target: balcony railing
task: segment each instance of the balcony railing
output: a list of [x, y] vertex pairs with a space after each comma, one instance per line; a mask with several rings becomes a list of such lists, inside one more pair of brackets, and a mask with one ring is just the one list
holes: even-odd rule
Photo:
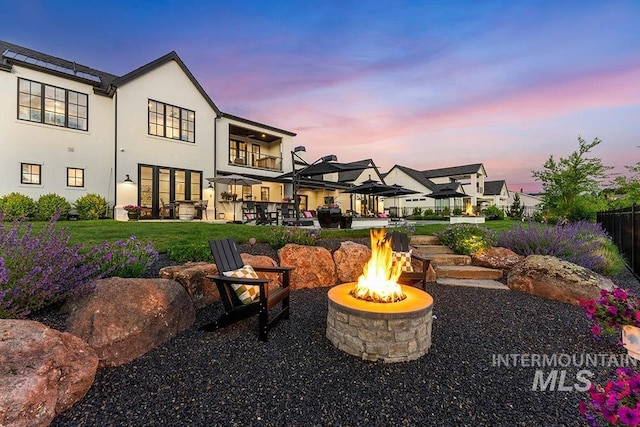
[[238, 166], [244, 166], [250, 168], [255, 168], [264, 170], [275, 171], [282, 171], [282, 158], [280, 157], [264, 155], [260, 155], [252, 153], [247, 153], [247, 158], [237, 158], [229, 163]]

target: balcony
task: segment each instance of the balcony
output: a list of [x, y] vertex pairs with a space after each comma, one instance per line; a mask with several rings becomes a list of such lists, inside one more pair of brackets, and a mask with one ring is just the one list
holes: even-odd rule
[[282, 172], [282, 159], [281, 157], [265, 155], [259, 155], [255, 153], [246, 153], [247, 157], [246, 158], [238, 157], [229, 163], [236, 166], [241, 166], [249, 168]]

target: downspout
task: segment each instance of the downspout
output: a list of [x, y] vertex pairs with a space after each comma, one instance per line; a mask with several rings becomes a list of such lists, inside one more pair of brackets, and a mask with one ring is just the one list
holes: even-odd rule
[[[214, 136], [213, 159], [213, 177], [217, 177], [217, 121], [220, 117], [217, 113], [214, 119]], [[218, 219], [217, 212], [217, 183], [214, 182], [213, 187], [213, 196], [214, 216], [214, 220]]]
[[118, 108], [117, 91], [114, 94], [114, 157], [114, 203], [112, 215], [113, 219], [117, 218], [116, 217], [117, 196], [118, 182], [118, 132]]

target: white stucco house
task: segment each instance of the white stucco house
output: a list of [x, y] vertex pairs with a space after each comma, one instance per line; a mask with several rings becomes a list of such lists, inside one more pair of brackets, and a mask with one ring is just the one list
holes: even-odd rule
[[[290, 153], [295, 133], [225, 113], [218, 108], [175, 52], [169, 53], [122, 76], [118, 76], [0, 40], [0, 195], [18, 192], [36, 199], [45, 194], [54, 193], [64, 197], [72, 203], [84, 194], [97, 193], [106, 198], [116, 219], [126, 219], [123, 205], [136, 204], [143, 206], [143, 214], [150, 218], [158, 218], [163, 202], [187, 200], [208, 202], [207, 218], [230, 216], [235, 207], [219, 198], [221, 191], [230, 190], [266, 203], [282, 200], [287, 182], [276, 178], [292, 168]], [[206, 178], [236, 173], [260, 179], [263, 183], [248, 188], [230, 189], [224, 184], [209, 185]]]

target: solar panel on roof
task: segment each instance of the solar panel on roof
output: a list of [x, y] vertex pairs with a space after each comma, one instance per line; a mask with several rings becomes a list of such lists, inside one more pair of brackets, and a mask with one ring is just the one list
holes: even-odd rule
[[78, 71], [55, 64], [14, 52], [6, 48], [2, 55], [3, 57], [27, 63], [41, 67], [87, 80], [100, 83], [101, 79], [97, 76], [84, 72]]

